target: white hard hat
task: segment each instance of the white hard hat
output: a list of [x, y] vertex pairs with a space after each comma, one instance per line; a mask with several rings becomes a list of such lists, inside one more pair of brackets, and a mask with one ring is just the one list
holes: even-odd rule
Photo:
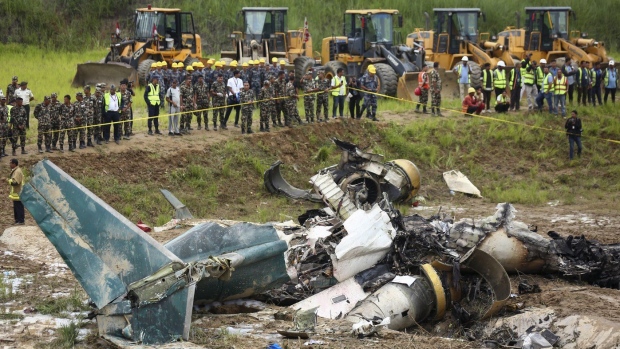
[[547, 62], [544, 58], [539, 60], [541, 61], [538, 63], [542, 64], [546, 64]]
[[609, 65], [615, 65], [615, 61], [613, 60], [612, 59], [609, 63]]
[[468, 61], [469, 60], [467, 56], [463, 56], [462, 59], [462, 61]]
[[497, 66], [501, 67], [505, 67], [505, 65], [504, 61], [499, 61], [497, 65]]

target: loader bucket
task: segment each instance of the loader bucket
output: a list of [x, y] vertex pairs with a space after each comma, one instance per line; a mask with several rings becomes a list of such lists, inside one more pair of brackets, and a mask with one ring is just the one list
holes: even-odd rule
[[77, 71], [72, 83], [72, 87], [81, 87], [87, 85], [94, 85], [98, 83], [106, 83], [108, 86], [112, 84], [118, 85], [121, 80], [126, 79], [130, 81], [134, 81], [137, 86], [138, 78], [137, 71], [129, 64], [116, 62], [104, 63], [89, 62], [87, 63], [78, 64]]
[[414, 93], [414, 92], [418, 85], [418, 78], [419, 72], [407, 72], [402, 75], [398, 80], [397, 93], [397, 98], [405, 100], [418, 101], [418, 97]]
[[442, 83], [442, 90], [441, 94], [443, 99], [460, 99], [459, 84], [458, 86], [457, 74], [452, 71], [448, 71], [440, 68], [439, 73]]

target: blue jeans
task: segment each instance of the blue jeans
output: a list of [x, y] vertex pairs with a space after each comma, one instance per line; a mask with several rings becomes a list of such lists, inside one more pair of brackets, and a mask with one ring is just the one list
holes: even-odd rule
[[577, 146], [577, 154], [580, 158], [582, 150], [582, 145], [581, 141], [580, 136], [576, 135], [568, 135], [569, 145], [569, 156], [570, 160], [572, 160], [574, 156], [574, 145], [576, 142]]
[[561, 94], [563, 95], [555, 95], [555, 102], [554, 115], [557, 115], [561, 110], [562, 117], [566, 116], [566, 94]]
[[338, 110], [341, 118], [342, 117], [343, 117], [344, 106], [345, 96], [333, 96], [333, 117], [336, 118], [336, 114], [337, 108], [338, 105]]
[[539, 92], [538, 97], [537, 95], [536, 101], [539, 111], [542, 111], [544, 103], [544, 100], [546, 100], [548, 105], [549, 111], [552, 114], [556, 114], [556, 113], [553, 100], [553, 93], [547, 93]]

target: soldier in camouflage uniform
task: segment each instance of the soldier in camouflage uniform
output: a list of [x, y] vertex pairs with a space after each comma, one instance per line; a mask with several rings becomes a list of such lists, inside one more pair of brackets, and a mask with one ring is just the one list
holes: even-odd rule
[[43, 153], [42, 147], [42, 143], [46, 144], [45, 145], [45, 151], [51, 153], [51, 121], [50, 110], [51, 100], [49, 96], [45, 96], [43, 102], [35, 106], [34, 112], [34, 116], [38, 121], [38, 127], [37, 144], [39, 153]]
[[428, 73], [430, 80], [431, 105], [431, 110], [433, 115], [442, 116], [440, 109], [441, 99], [442, 82], [440, 76], [438, 72], [439, 63], [435, 62], [433, 65], [433, 69], [431, 69]]
[[254, 91], [250, 88], [250, 84], [247, 80], [244, 84], [243, 90], [239, 94], [239, 100], [242, 105], [241, 106], [242, 117], [241, 124], [241, 133], [253, 134], [252, 128], [252, 116], [254, 108], [254, 103], [256, 100], [254, 93]]
[[325, 123], [329, 120], [328, 114], [329, 94], [329, 90], [331, 86], [331, 81], [325, 77], [324, 71], [320, 71], [316, 79], [318, 91], [324, 91], [317, 95], [316, 115], [318, 122], [322, 121], [321, 116], [321, 108], [323, 108], [323, 112], [325, 116]]
[[221, 74], [218, 74], [216, 80], [211, 87], [210, 91], [212, 98], [213, 116], [213, 120], [214, 130], [218, 131], [217, 130], [218, 114], [219, 116], [219, 122], [222, 129], [228, 129], [224, 124], [225, 118], [225, 110], [226, 102], [225, 98], [227, 91], [227, 87], [225, 83]]
[[87, 146], [94, 147], [94, 143], [92, 141], [93, 134], [94, 130], [93, 126], [95, 109], [96, 105], [96, 100], [95, 96], [91, 94], [91, 88], [88, 84], [84, 88], [84, 101], [87, 106], [87, 110], [86, 119], [85, 123], [87, 127], [86, 131], [87, 137]]
[[127, 87], [128, 83], [127, 79], [125, 79], [120, 82], [120, 90], [121, 96], [122, 106], [120, 106], [120, 119], [123, 123], [121, 124], [123, 139], [128, 141], [132, 132], [131, 121], [132, 94]]
[[294, 77], [290, 77], [289, 81], [286, 85], [286, 96], [288, 96], [288, 99], [286, 99], [286, 103], [287, 113], [285, 121], [287, 126], [291, 127], [293, 121], [297, 121], [301, 126], [303, 123], [301, 120], [298, 112], [297, 103], [298, 99], [297, 90], [294, 84]]
[[364, 93], [364, 106], [368, 109], [367, 117], [377, 122], [376, 116], [377, 104], [377, 98], [376, 94], [380, 89], [380, 81], [376, 75], [376, 68], [372, 65], [368, 65], [367, 76], [361, 82], [361, 88], [366, 91], [374, 93]]
[[281, 116], [279, 115], [284, 114], [285, 123], [288, 118], [288, 114], [286, 106], [286, 96], [287, 98], [286, 89], [287, 82], [286, 78], [286, 74], [283, 72], [279, 72], [278, 77], [272, 85], [274, 89], [276, 101], [276, 116], [278, 123], [273, 125], [274, 127], [278, 126], [283, 127]]
[[11, 84], [10, 83], [7, 87], [7, 94], [6, 96], [9, 101], [15, 98], [15, 92], [19, 87], [17, 83], [18, 82], [18, 78], [17, 76], [13, 76]]
[[82, 149], [86, 148], [85, 139], [85, 128], [88, 111], [87, 103], [84, 100], [82, 91], [76, 94], [76, 102], [74, 102], [74, 130], [72, 130], [73, 138], [73, 148], [69, 151], [75, 151], [76, 147], [76, 143], [79, 138], [79, 148]]
[[416, 113], [420, 113], [419, 109], [421, 105], [423, 108], [423, 113], [427, 115], [427, 107], [429, 92], [429, 76], [427, 72], [429, 67], [425, 65], [422, 70], [419, 74], [418, 84], [419, 84], [418, 88], [420, 88], [421, 92], [418, 103], [415, 110]]
[[255, 63], [251, 70], [252, 71], [250, 85], [256, 96], [260, 93], [262, 82], [263, 76], [262, 78], [262, 73], [259, 67], [256, 63], [256, 60]]
[[51, 96], [50, 111], [51, 127], [51, 135], [52, 145], [51, 150], [58, 150], [57, 145], [59, 135], [60, 123], [60, 109], [62, 105], [57, 98], [57, 93], [52, 93]]
[[[240, 76], [239, 78], [244, 82], [248, 81], [249, 82], [251, 81], [252, 73], [253, 73], [250, 69], [250, 63], [243, 63], [242, 65], [242, 69], [240, 72]], [[253, 63], [253, 61], [248, 61]]]
[[95, 104], [93, 118], [93, 132], [96, 145], [101, 145], [102, 138], [101, 127], [102, 120], [103, 114], [103, 107], [104, 103], [102, 87], [98, 86], [95, 92]]
[[60, 110], [60, 129], [59, 136], [60, 152], [64, 152], [63, 146], [64, 142], [65, 134], [66, 133], [68, 137], [69, 150], [73, 150], [73, 135], [71, 130], [74, 126], [74, 108], [71, 102], [70, 95], [64, 95], [64, 104], [61, 105]]
[[314, 122], [314, 115], [316, 95], [314, 92], [318, 91], [316, 81], [312, 79], [312, 74], [309, 70], [304, 76], [303, 80], [301, 82], [301, 87], [304, 93], [304, 104], [306, 123]]
[[273, 99], [273, 91], [270, 85], [270, 81], [265, 81], [263, 87], [260, 91], [258, 97], [260, 112], [260, 132], [269, 132], [269, 116], [272, 115], [273, 121], [275, 126], [275, 107]]
[[12, 128], [12, 137], [11, 139], [13, 151], [13, 156], [15, 156], [17, 147], [18, 138], [20, 142], [20, 146], [22, 150], [21, 154], [28, 154], [25, 150], [26, 138], [26, 132], [27, 114], [25, 109], [22, 104], [23, 100], [20, 96], [15, 99], [17, 105], [13, 107], [10, 112], [10, 120]]
[[208, 122], [209, 94], [209, 89], [207, 85], [204, 81], [204, 77], [200, 76], [197, 83], [194, 87], [194, 91], [196, 104], [196, 112], [193, 114], [196, 115], [197, 123], [198, 124], [197, 129], [201, 131], [201, 126], [202, 118], [204, 117], [205, 130], [209, 131]]
[[191, 76], [188, 75], [184, 84], [180, 87], [181, 107], [181, 113], [180, 134], [189, 134], [192, 115], [193, 111], [196, 107], [196, 101], [193, 87], [191, 82], [192, 80]]
[[7, 98], [0, 92], [0, 158], [8, 155], [5, 153], [6, 141], [9, 136], [9, 132], [10, 126], [8, 122], [9, 111], [6, 102]]

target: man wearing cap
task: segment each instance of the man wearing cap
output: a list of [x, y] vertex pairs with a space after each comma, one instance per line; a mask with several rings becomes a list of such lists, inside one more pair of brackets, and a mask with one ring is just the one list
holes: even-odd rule
[[92, 140], [93, 136], [94, 128], [93, 128], [95, 108], [96, 104], [96, 99], [94, 95], [92, 95], [90, 86], [86, 85], [83, 90], [84, 95], [83, 99], [86, 104], [87, 108], [86, 117], [85, 119], [86, 133], [87, 146], [94, 147], [94, 144]]
[[544, 72], [544, 69], [547, 65], [547, 61], [544, 59], [540, 59], [540, 61], [538, 67], [536, 67], [536, 72], [535, 76], [536, 86], [539, 93], [540, 95], [540, 91], [543, 87], [543, 82], [546, 75]]
[[192, 83], [192, 78], [188, 75], [185, 82], [180, 88], [181, 114], [180, 134], [189, 134], [192, 116], [193, 111], [196, 109], [196, 97]]
[[31, 91], [31, 90], [28, 89], [28, 82], [24, 81], [23, 80], [20, 84], [20, 88], [15, 91], [15, 96], [17, 97], [21, 97], [23, 101], [23, 106], [26, 112], [26, 129], [30, 128], [29, 127], [30, 104], [30, 101], [34, 100], [34, 96]]
[[251, 60], [242, 64], [242, 68], [240, 72], [240, 79], [244, 82], [248, 81], [249, 82], [251, 81], [252, 73], [252, 71], [250, 71], [250, 65], [254, 66], [253, 65], [253, 61]]
[[439, 62], [433, 62], [433, 68], [428, 72], [430, 79], [431, 106], [432, 115], [442, 116], [440, 108], [441, 102], [441, 98], [442, 82], [438, 71], [439, 67]]
[[[223, 77], [221, 73], [215, 73], [216, 81], [212, 85], [210, 91], [212, 97], [213, 117], [213, 126], [215, 131], [217, 131], [218, 115], [221, 129], [227, 129], [225, 122], [225, 114], [226, 96], [227, 88], [224, 82]], [[217, 62], [216, 67], [220, 66]]]
[[312, 77], [312, 71], [307, 71], [301, 81], [301, 87], [304, 94], [304, 102], [305, 118], [307, 123], [314, 123], [315, 104], [316, 96], [315, 92], [319, 91], [318, 90], [316, 82]]
[[59, 102], [57, 93], [51, 93], [51, 100], [49, 108], [50, 108], [50, 121], [51, 143], [51, 150], [58, 150], [57, 145], [58, 140], [59, 136], [60, 125], [61, 115], [61, 108], [62, 104]]
[[12, 78], [12, 82], [7, 86], [7, 92], [6, 96], [9, 101], [14, 98], [15, 98], [15, 92], [18, 88], [19, 90], [18, 82], [18, 78], [17, 76], [13, 76]]
[[122, 103], [121, 108], [120, 120], [123, 123], [119, 126], [122, 130], [122, 138], [125, 140], [129, 140], [132, 132], [131, 123], [131, 119], [132, 95], [131, 91], [127, 87], [128, 83], [127, 79], [123, 79], [120, 83], [120, 90]]
[[178, 135], [176, 136], [181, 136], [179, 128], [179, 114], [178, 114], [181, 110], [180, 105], [181, 107], [180, 89], [178, 86], [178, 82], [175, 78], [172, 82], [172, 86], [167, 89], [166, 95], [166, 99], [169, 104], [168, 115], [169, 113], [169, 131], [168, 135], [171, 136]]
[[256, 100], [254, 92], [250, 87], [249, 81], [245, 81], [242, 89], [239, 94], [239, 100], [242, 105], [241, 108], [242, 113], [241, 128], [241, 134], [252, 134], [252, 116], [254, 108], [254, 104]]
[[276, 117], [278, 121], [278, 126], [283, 127], [281, 115], [282, 113], [285, 121], [285, 123], [288, 118], [288, 111], [286, 105], [285, 98], [287, 97], [286, 90], [287, 79], [286, 78], [286, 72], [278, 70], [278, 76], [272, 85], [274, 90], [274, 96], [276, 99]]
[[292, 127], [293, 121], [297, 121], [301, 126], [303, 123], [299, 117], [297, 102], [298, 104], [298, 98], [297, 90], [294, 84], [294, 75], [293, 77], [289, 77], [289, 81], [286, 85], [286, 97], [287, 95], [286, 104], [287, 112], [285, 116], [285, 126]]
[[605, 104], [607, 103], [608, 97], [611, 93], [611, 100], [614, 105], [615, 103], [615, 96], [618, 85], [619, 79], [618, 75], [618, 71], [615, 66], [615, 61], [611, 60], [607, 69], [605, 69], [603, 76], [603, 85], [605, 89], [604, 100]]
[[459, 86], [459, 90], [461, 99], [464, 100], [466, 91], [469, 89], [471, 82], [471, 72], [470, 68], [468, 64], [468, 60], [469, 60], [467, 56], [463, 56], [461, 60], [461, 64], [458, 64], [453, 70], [457, 75]]
[[275, 101], [273, 101], [273, 90], [270, 81], [266, 81], [262, 84], [264, 85], [261, 89], [258, 96], [258, 100], [260, 111], [260, 132], [270, 132], [269, 121], [269, 117], [271, 116], [273, 120], [275, 127]]
[[160, 87], [158, 83], [159, 79], [156, 75], [146, 87], [144, 95], [144, 99], [147, 105], [148, 111], [148, 135], [153, 135], [153, 125], [155, 128], [155, 134], [162, 134], [159, 130], [159, 120], [158, 120], [160, 105], [161, 102], [159, 97], [160, 95]]
[[104, 106], [104, 102], [105, 84], [97, 84], [95, 95], [95, 105], [93, 117], [93, 133], [96, 145], [101, 145], [103, 140], [102, 131], [102, 127], [101, 125], [104, 117], [103, 112]]
[[201, 123], [204, 118], [205, 130], [209, 131], [208, 123], [208, 119], [209, 97], [210, 94], [208, 85], [205, 83], [205, 79], [202, 75], [194, 87], [194, 91], [196, 103], [196, 109], [195, 113], [197, 121], [197, 129], [201, 131]]
[[224, 126], [226, 126], [228, 120], [233, 109], [235, 110], [235, 121], [234, 126], [239, 128], [239, 115], [240, 111], [239, 98], [239, 93], [243, 87], [243, 81], [239, 78], [240, 72], [236, 69], [233, 73], [233, 77], [228, 79], [227, 84], [228, 92], [227, 99], [227, 103], [228, 107], [226, 111]]
[[562, 70], [558, 70], [557, 75], [554, 79], [553, 89], [554, 93], [554, 115], [556, 116], [561, 112], [562, 117], [566, 117], [566, 95], [569, 87], [568, 82], [568, 78], [564, 76]]
[[21, 169], [18, 165], [18, 159], [11, 159], [10, 164], [11, 171], [8, 180], [8, 182], [11, 188], [10, 192], [9, 197], [13, 202], [14, 220], [16, 225], [23, 225], [25, 220], [25, 215], [23, 203], [21, 202], [20, 197], [24, 182], [24, 176]]
[[69, 151], [73, 151], [73, 135], [72, 130], [74, 126], [74, 109], [73, 104], [71, 104], [71, 95], [64, 95], [64, 102], [60, 108], [60, 115], [61, 121], [60, 121], [59, 144], [60, 152], [64, 154], [64, 149], [63, 149], [65, 134], [68, 136]]
[[499, 61], [495, 70], [494, 69], [493, 84], [495, 92], [495, 97], [497, 98], [503, 94], [503, 92], [507, 90], [507, 83], [508, 81], [506, 77], [505, 62], [503, 61]]
[[9, 116], [9, 111], [6, 102], [7, 98], [0, 90], [0, 157], [7, 156], [5, 149], [6, 145], [6, 141], [10, 136], [9, 134], [10, 126], [8, 118]]
[[321, 114], [321, 110], [325, 116], [325, 122], [327, 122], [329, 118], [328, 115], [329, 92], [331, 84], [330, 80], [326, 78], [325, 73], [322, 69], [318, 74], [319, 75], [315, 78], [317, 85], [318, 90], [322, 93], [317, 94], [316, 117], [318, 122], [322, 122]]
[[376, 67], [373, 65], [369, 65], [367, 71], [367, 75], [362, 79], [361, 88], [365, 91], [371, 92], [364, 94], [364, 108], [368, 109], [367, 117], [374, 121], [377, 121], [376, 117], [377, 103], [377, 97], [376, 93], [380, 90], [380, 81], [376, 73]]
[[73, 145], [72, 150], [70, 147], [70, 151], [75, 151], [77, 144], [76, 144], [79, 139], [79, 148], [82, 149], [86, 148], [85, 137], [85, 129], [88, 111], [88, 107], [83, 97], [84, 97], [82, 92], [78, 92], [76, 95], [76, 100], [74, 103], [74, 129], [72, 130], [73, 138]]
[[549, 111], [551, 114], [555, 114], [554, 109], [553, 97], [554, 85], [554, 79], [553, 75], [549, 72], [549, 68], [545, 66], [543, 70], [543, 78], [539, 80], [542, 85], [539, 90], [539, 94], [536, 100], [538, 107], [538, 111], [542, 113], [544, 102], [544, 100], [547, 100]]
[[603, 77], [603, 73], [601, 69], [600, 62], [595, 62], [594, 67], [590, 70], [591, 80], [592, 86], [590, 92], [590, 99], [593, 106], [597, 105], [596, 104], [596, 99], [598, 99], [598, 104], [602, 106], [602, 93], [601, 93]]
[[208, 59], [204, 69], [203, 70], [204, 77], [204, 81], [207, 86], [209, 90], [214, 81], [214, 79], [212, 67], [214, 63], [214, 60], [210, 59]]
[[577, 70], [575, 70], [572, 66], [570, 57], [566, 57], [564, 65], [561, 70], [563, 75], [567, 80], [568, 86], [567, 95], [568, 93], [568, 102], [572, 105], [575, 84], [576, 81], [575, 76], [577, 74]]
[[250, 81], [251, 87], [254, 91], [256, 96], [259, 94], [263, 80], [264, 80], [264, 70], [263, 70], [257, 65], [256, 61], [254, 61], [254, 65], [251, 69], [251, 74]]
[[480, 115], [481, 111], [485, 109], [485, 104], [475, 97], [476, 91], [472, 86], [468, 90], [468, 96], [465, 97], [462, 104], [463, 111], [468, 114], [473, 114]]
[[10, 120], [12, 132], [12, 137], [11, 139], [13, 151], [13, 156], [17, 155], [16, 154], [16, 150], [18, 146], [18, 138], [20, 143], [19, 145], [22, 150], [21, 154], [28, 154], [25, 150], [26, 138], [26, 130], [27, 116], [26, 111], [23, 105], [22, 106], [23, 101], [22, 97], [16, 97], [16, 106], [11, 109], [10, 114]]
[[45, 151], [51, 153], [51, 118], [50, 114], [51, 110], [50, 106], [51, 102], [51, 98], [48, 96], [44, 96], [44, 101], [36, 106], [34, 110], [34, 116], [38, 121], [38, 126], [37, 145], [39, 153], [43, 153], [42, 144], [43, 142], [45, 145]]

